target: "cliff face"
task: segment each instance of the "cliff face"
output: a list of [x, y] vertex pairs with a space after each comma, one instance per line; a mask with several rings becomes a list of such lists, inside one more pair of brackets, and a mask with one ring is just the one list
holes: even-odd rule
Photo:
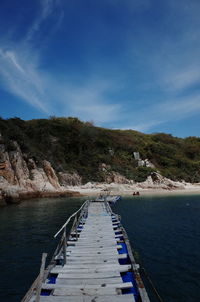
[[59, 175], [61, 178], [61, 183], [60, 183], [55, 171], [52, 167], [50, 162], [43, 160], [42, 167], [38, 167], [35, 162], [32, 158], [27, 158], [26, 154], [22, 154], [21, 148], [19, 146], [17, 142], [12, 142], [16, 150], [10, 151], [6, 151], [6, 147], [1, 140], [0, 147], [0, 206], [9, 203], [18, 202], [21, 198], [43, 196], [51, 196], [67, 193], [67, 186], [73, 184], [78, 186], [81, 182], [81, 178], [77, 175], [72, 174], [68, 173], [60, 173]]

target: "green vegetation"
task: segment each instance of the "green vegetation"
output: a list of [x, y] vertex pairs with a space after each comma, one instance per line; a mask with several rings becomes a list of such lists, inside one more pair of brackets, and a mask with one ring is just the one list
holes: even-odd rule
[[43, 119], [24, 121], [18, 118], [5, 119], [0, 119], [0, 131], [2, 135], [8, 151], [13, 151], [16, 147], [12, 140], [17, 141], [21, 148], [23, 153], [27, 155], [27, 158], [33, 158], [39, 166], [44, 159], [50, 161], [56, 171], [67, 171], [71, 172], [76, 171], [83, 177], [83, 181], [103, 181], [103, 173], [99, 169], [100, 164], [104, 163], [110, 166], [110, 170], [118, 172], [128, 178], [138, 181], [143, 181], [154, 170], [146, 167], [137, 167], [137, 162], [132, 155], [134, 151], [139, 152], [142, 159], [148, 158], [163, 175], [174, 180], [179, 180], [183, 179], [190, 182], [200, 182], [200, 138], [194, 137], [190, 137], [183, 139], [175, 137], [169, 134], [160, 133], [149, 135], [130, 130], [126, 131], [118, 130], [111, 130], [93, 126], [90, 122], [82, 122], [76, 118], [61, 118], [51, 117], [48, 119]]

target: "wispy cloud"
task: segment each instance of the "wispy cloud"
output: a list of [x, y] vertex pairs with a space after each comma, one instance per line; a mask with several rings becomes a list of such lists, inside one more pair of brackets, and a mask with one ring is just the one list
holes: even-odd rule
[[189, 88], [194, 86], [200, 82], [200, 71], [198, 67], [194, 66], [190, 66], [184, 70], [177, 70], [173, 71], [169, 74], [165, 75], [165, 77], [163, 80], [163, 85], [167, 90], [178, 93], [186, 90]]
[[148, 122], [143, 122], [143, 123], [140, 121], [137, 122], [139, 123], [127, 125], [123, 127], [120, 127], [120, 129], [125, 130], [135, 130], [140, 132], [144, 132], [147, 131], [153, 127], [163, 123], [163, 121], [156, 120], [154, 121], [152, 120]]
[[43, 90], [42, 85], [42, 79], [37, 69], [39, 67], [33, 61], [31, 54], [29, 53], [30, 57], [24, 57], [22, 50], [4, 50], [0, 47], [0, 68], [1, 82], [6, 90], [22, 99], [26, 102], [47, 114], [48, 112], [48, 106], [45, 102]]
[[[89, 120], [93, 119], [96, 123], [101, 124], [116, 120], [120, 115], [120, 105], [110, 103], [106, 95], [109, 92], [115, 89], [115, 83], [111, 81], [103, 79], [92, 79], [86, 81], [80, 85], [75, 85], [64, 79], [64, 80], [58, 82], [55, 77], [50, 74], [48, 75], [39, 68], [39, 60], [37, 57], [34, 59], [31, 49], [24, 46], [21, 48], [10, 50], [4, 50], [0, 48], [0, 74], [3, 81], [3, 85], [6, 90], [22, 99], [26, 102], [48, 115], [54, 114], [56, 111], [58, 115], [69, 115], [78, 116], [84, 120]], [[57, 111], [56, 106], [60, 109]]]
[[[68, 108], [70, 108], [71, 113], [75, 116], [80, 116], [84, 120], [88, 120], [93, 119], [96, 123], [101, 125], [105, 123], [116, 121], [119, 118], [121, 110], [121, 105], [111, 103], [106, 95], [107, 93], [111, 91], [115, 88], [116, 89], [115, 83], [111, 81], [103, 79], [94, 79], [87, 82], [81, 87], [70, 87], [68, 84], [68, 88], [65, 91], [65, 96], [68, 101]], [[61, 101], [63, 98], [61, 95]]]
[[34, 38], [34, 35], [39, 31], [42, 24], [53, 12], [55, 6], [57, 2], [56, 0], [40, 0], [40, 10], [37, 17], [36, 18], [33, 24], [30, 28], [28, 32], [26, 37], [26, 41], [29, 41]]
[[[112, 104], [106, 94], [115, 88], [116, 84], [107, 79], [100, 78], [96, 79], [92, 76], [93, 80], [88, 76], [86, 80], [82, 79], [82, 84], [73, 83], [66, 79], [58, 80], [55, 74], [47, 73], [40, 67], [40, 63], [42, 56], [40, 49], [35, 50], [34, 43], [36, 38], [44, 22], [48, 20], [54, 12], [55, 7], [61, 4], [58, 0], [40, 0], [40, 10], [32, 26], [29, 28], [28, 33], [21, 42], [17, 44], [13, 41], [5, 38], [0, 47], [0, 76], [1, 84], [7, 91], [23, 100], [46, 115], [67, 115], [77, 116], [84, 120], [93, 120], [98, 124], [102, 124], [111, 121], [116, 120], [120, 113], [120, 106], [116, 104]], [[57, 17], [57, 23], [53, 24], [54, 30], [62, 20], [64, 14], [61, 9]]]
[[[41, 53], [39, 48], [35, 48], [36, 35], [41, 29], [43, 22], [49, 18], [53, 13], [56, 6], [59, 5], [59, 0], [40, 0], [40, 10], [33, 23], [30, 27], [26, 36], [17, 43], [15, 41], [10, 34], [1, 38], [0, 45], [0, 82], [2, 87], [10, 93], [20, 98], [40, 111], [48, 115], [52, 113], [51, 100], [49, 100], [48, 89], [47, 85], [48, 77], [40, 68]], [[54, 29], [61, 21], [63, 17], [63, 13], [61, 9], [57, 19], [57, 23], [52, 25]]]
[[194, 94], [189, 96], [181, 97], [176, 97], [164, 100], [154, 103], [154, 105], [148, 106], [144, 108], [136, 113], [132, 112], [131, 117], [129, 112], [125, 112], [125, 116], [128, 123], [124, 123], [123, 129], [130, 129], [147, 132], [155, 131], [154, 129], [157, 129], [156, 131], [161, 131], [162, 125], [166, 123], [172, 123], [175, 121], [177, 122], [187, 118], [191, 117], [200, 113], [200, 94]]

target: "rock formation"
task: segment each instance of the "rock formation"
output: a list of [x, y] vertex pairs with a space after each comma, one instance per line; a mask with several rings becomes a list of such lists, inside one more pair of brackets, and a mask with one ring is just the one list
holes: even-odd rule
[[62, 180], [60, 184], [56, 173], [52, 167], [50, 162], [44, 160], [42, 163], [42, 167], [38, 167], [35, 162], [32, 158], [28, 158], [24, 153], [23, 155], [21, 149], [17, 142], [12, 141], [12, 147], [13, 147], [11, 151], [7, 151], [1, 136], [0, 145], [0, 205], [4, 205], [10, 203], [18, 202], [22, 199], [34, 197], [40, 197], [45, 196], [45, 197], [65, 195], [70, 195], [69, 189], [68, 191], [66, 186], [76, 184], [81, 184], [81, 178], [78, 174], [74, 173], [71, 177], [69, 173], [59, 173], [59, 177]]
[[159, 189], [169, 189], [167, 190], [174, 189], [184, 189], [185, 187], [183, 183], [173, 181], [163, 176], [157, 172], [153, 172], [150, 176], [147, 177], [146, 181], [142, 182], [143, 183], [138, 183], [138, 187], [146, 189], [150, 188]]
[[104, 182], [109, 183], [107, 184], [113, 183], [124, 184], [128, 184], [132, 183], [132, 181], [127, 179], [126, 177], [117, 172], [113, 171], [112, 171], [110, 166], [105, 164], [106, 163], [103, 163], [99, 165], [99, 170], [101, 173], [104, 179]]
[[82, 183], [82, 178], [79, 174], [75, 172], [70, 174], [70, 173], [59, 172], [58, 174], [59, 180], [61, 185], [66, 186], [80, 186]]

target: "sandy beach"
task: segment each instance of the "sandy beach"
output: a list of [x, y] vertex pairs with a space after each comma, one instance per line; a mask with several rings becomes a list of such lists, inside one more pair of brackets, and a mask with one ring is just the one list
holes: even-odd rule
[[200, 195], [200, 185], [186, 184], [179, 188], [163, 188], [159, 186], [154, 185], [156, 186], [150, 188], [146, 188], [142, 187], [138, 184], [131, 185], [129, 184], [118, 184], [114, 183], [108, 184], [104, 183], [98, 184], [100, 183], [87, 183], [87, 184], [80, 186], [72, 186], [68, 188], [71, 191], [76, 191], [85, 196], [97, 196], [101, 194], [105, 194], [108, 193], [112, 195], [133, 196], [134, 191], [135, 192], [139, 192], [141, 197], [142, 196], [167, 195]]

